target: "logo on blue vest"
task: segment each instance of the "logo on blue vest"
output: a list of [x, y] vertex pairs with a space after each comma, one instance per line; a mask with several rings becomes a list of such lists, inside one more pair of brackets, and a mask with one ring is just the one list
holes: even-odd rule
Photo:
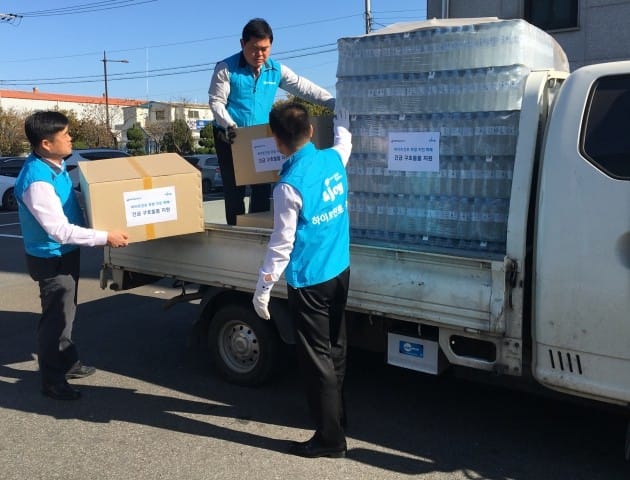
[[324, 184], [325, 188], [322, 193], [322, 198], [324, 202], [334, 201], [337, 195], [343, 195], [344, 191], [343, 184], [341, 183], [342, 177], [337, 171], [332, 176], [325, 179]]

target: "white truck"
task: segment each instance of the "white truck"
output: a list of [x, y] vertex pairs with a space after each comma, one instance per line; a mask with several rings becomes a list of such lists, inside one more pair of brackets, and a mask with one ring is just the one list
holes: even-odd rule
[[[520, 115], [508, 215], [505, 254], [478, 256], [359, 244], [351, 244], [351, 281], [347, 308], [350, 343], [385, 352], [390, 363], [438, 375], [445, 367], [481, 370], [501, 375], [521, 377], [562, 393], [617, 405], [628, 411], [630, 392], [630, 61], [587, 66], [569, 74], [549, 70], [532, 71], [526, 80]], [[203, 233], [154, 240], [120, 249], [106, 249], [101, 285], [120, 291], [157, 278], [171, 278], [199, 288], [172, 301], [201, 300], [196, 330], [207, 342], [218, 370], [229, 381], [250, 385], [264, 382], [282, 359], [279, 342], [292, 343], [293, 335], [282, 281], [274, 288], [271, 306], [272, 322], [258, 319], [250, 302], [270, 234], [270, 229], [222, 225], [208, 221]], [[630, 457], [630, 424], [624, 453]]]

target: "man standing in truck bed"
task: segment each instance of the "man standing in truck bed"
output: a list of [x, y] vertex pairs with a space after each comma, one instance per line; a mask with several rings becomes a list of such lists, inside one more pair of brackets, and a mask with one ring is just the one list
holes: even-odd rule
[[[270, 58], [273, 33], [268, 23], [264, 19], [256, 18], [249, 21], [243, 29], [240, 42], [242, 50], [217, 64], [212, 77], [209, 90], [209, 104], [214, 117], [213, 133], [223, 184], [226, 220], [228, 225], [235, 225], [237, 215], [245, 213], [244, 204], [245, 186], [236, 186], [231, 146], [239, 128], [268, 123], [268, 116], [274, 102], [277, 90], [281, 88], [294, 95], [317, 104], [334, 109], [335, 100], [329, 92], [306, 79], [297, 75], [286, 66]], [[269, 184], [251, 185], [249, 213], [269, 210], [271, 193]]]

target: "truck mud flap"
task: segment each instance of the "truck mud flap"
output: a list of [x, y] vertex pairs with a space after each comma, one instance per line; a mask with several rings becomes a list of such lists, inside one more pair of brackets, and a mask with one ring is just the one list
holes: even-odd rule
[[116, 291], [122, 291], [127, 290], [156, 282], [162, 279], [163, 277], [128, 271], [126, 270], [112, 270], [113, 277], [112, 282], [110, 285], [110, 289]]
[[438, 342], [417, 337], [414, 337], [393, 332], [387, 332], [387, 363], [391, 365], [431, 374], [438, 375], [448, 366], [448, 362], [445, 357], [440, 348]]

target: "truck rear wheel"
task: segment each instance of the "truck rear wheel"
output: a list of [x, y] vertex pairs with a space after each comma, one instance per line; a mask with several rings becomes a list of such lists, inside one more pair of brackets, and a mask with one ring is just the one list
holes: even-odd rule
[[279, 353], [279, 339], [272, 322], [260, 319], [252, 309], [236, 305], [230, 305], [219, 309], [213, 317], [208, 330], [208, 343], [214, 365], [221, 376], [231, 383], [248, 386], [260, 385], [268, 380], [274, 371]]

